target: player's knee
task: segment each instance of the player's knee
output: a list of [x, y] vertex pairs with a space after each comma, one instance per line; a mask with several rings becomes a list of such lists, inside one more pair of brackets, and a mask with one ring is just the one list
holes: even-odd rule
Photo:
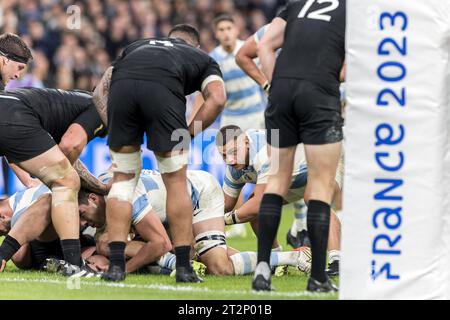
[[51, 202], [53, 207], [66, 203], [77, 203], [77, 197], [80, 186], [80, 179], [77, 173], [68, 160], [66, 159], [52, 166], [46, 167], [40, 170], [41, 175], [39, 178], [51, 188], [52, 192], [52, 200]]
[[233, 275], [234, 273], [232, 265], [228, 260], [229, 259], [217, 259], [207, 265], [207, 269], [209, 274], [223, 276]]
[[113, 170], [117, 176], [118, 173], [124, 178], [118, 179], [115, 178], [110, 191], [108, 195], [108, 199], [116, 199], [120, 201], [125, 201], [131, 203], [133, 198], [135, 188], [138, 182], [140, 174], [142, 168], [141, 157], [141, 152], [139, 151], [131, 153], [121, 153], [115, 152], [111, 150], [111, 157], [112, 161], [115, 166]]

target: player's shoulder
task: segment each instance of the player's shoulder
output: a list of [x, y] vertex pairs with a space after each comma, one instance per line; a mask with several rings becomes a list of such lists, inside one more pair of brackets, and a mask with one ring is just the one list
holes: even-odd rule
[[267, 30], [270, 24], [270, 23], [263, 26], [256, 31], [253, 36], [256, 43], [259, 43], [263, 37]]
[[260, 129], [250, 129], [245, 132], [249, 140], [250, 146], [252, 146], [257, 149], [258, 152], [262, 147], [264, 147], [267, 145], [266, 130]]
[[206, 171], [202, 170], [188, 170], [187, 172], [187, 176], [189, 180], [195, 184], [200, 183], [198, 184], [207, 183], [209, 184], [212, 181], [216, 180], [214, 176], [210, 173]]

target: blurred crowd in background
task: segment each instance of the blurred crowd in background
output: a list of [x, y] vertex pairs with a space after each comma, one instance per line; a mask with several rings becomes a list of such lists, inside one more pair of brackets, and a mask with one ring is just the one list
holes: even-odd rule
[[254, 32], [273, 18], [286, 1], [279, 0], [110, 0], [0, 0], [0, 33], [9, 32], [20, 35], [33, 50], [33, 59], [26, 74], [20, 81], [11, 81], [6, 89], [22, 86], [47, 87], [55, 87], [63, 89], [76, 89], [92, 90], [99, 80], [104, 71], [127, 44], [139, 38], [165, 36], [174, 24], [187, 23], [194, 25], [200, 30], [202, 47], [207, 52], [211, 51], [216, 45], [212, 23], [213, 18], [221, 13], [231, 13], [240, 29], [240, 38], [245, 39]]

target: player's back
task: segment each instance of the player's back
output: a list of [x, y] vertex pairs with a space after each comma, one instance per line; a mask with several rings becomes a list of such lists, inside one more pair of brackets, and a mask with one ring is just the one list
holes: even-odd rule
[[9, 202], [10, 206], [13, 211], [13, 215], [11, 219], [11, 226], [12, 228], [15, 224], [21, 217], [29, 207], [43, 196], [43, 195], [52, 193], [46, 185], [42, 184], [41, 185], [19, 191], [14, 194], [9, 198]]
[[294, 78], [312, 81], [334, 94], [339, 94], [339, 76], [345, 56], [345, 34], [346, 12], [346, 0], [330, 0], [326, 1], [306, 0], [299, 0], [289, 4], [286, 9], [286, 19], [287, 23], [284, 38], [284, 42], [281, 53], [277, 61], [274, 73], [274, 78]]
[[6, 92], [8, 94], [18, 98], [27, 106], [34, 111], [35, 115], [39, 118], [43, 128], [47, 131], [58, 141], [73, 122], [82, 112], [89, 108], [95, 108], [92, 101], [92, 96], [89, 92], [75, 90], [67, 91], [67, 90], [44, 88], [46, 89], [36, 88], [21, 88]]
[[[203, 80], [203, 76], [211, 64], [215, 64], [214, 60], [204, 52], [188, 44], [184, 40], [169, 38], [140, 39], [127, 46], [122, 54], [113, 64], [114, 68], [112, 78], [112, 82], [123, 79], [129, 79], [155, 81], [161, 83], [182, 98], [200, 89]], [[221, 75], [218, 69], [218, 75]]]

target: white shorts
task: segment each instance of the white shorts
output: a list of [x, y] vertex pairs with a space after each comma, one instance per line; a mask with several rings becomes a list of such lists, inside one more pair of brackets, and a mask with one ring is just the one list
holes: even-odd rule
[[198, 205], [194, 207], [193, 218], [193, 224], [211, 219], [218, 218], [224, 219], [224, 197], [222, 189], [217, 180], [210, 173], [202, 171], [188, 171], [188, 178], [193, 186], [196, 188], [199, 195]]
[[264, 109], [260, 112], [253, 113], [246, 115], [236, 116], [222, 115], [220, 122], [220, 128], [230, 125], [235, 125], [239, 127], [244, 131], [251, 129], [265, 129], [265, 124]]

